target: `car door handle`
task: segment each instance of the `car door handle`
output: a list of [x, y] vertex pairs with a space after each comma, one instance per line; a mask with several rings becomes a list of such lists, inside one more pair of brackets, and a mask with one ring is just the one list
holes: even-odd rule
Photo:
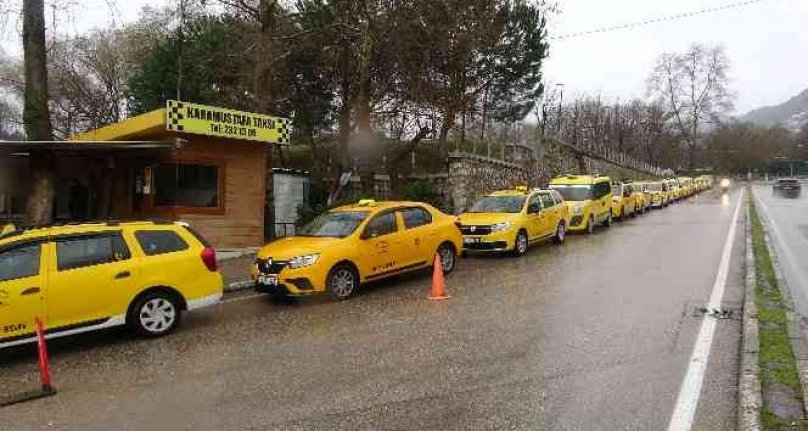
[[116, 273], [115, 279], [124, 279], [130, 277], [131, 275], [130, 271], [126, 270], [128, 271], [123, 271], [117, 274]]
[[29, 287], [21, 292], [21, 296], [24, 295], [29, 295], [38, 293], [42, 290], [38, 287]]

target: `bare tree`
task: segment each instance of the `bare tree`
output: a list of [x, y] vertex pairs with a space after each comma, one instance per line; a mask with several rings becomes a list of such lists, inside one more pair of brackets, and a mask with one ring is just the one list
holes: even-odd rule
[[[46, 141], [52, 139], [52, 131], [48, 103], [47, 50], [45, 39], [44, 0], [23, 0], [23, 38], [25, 81], [24, 110], [23, 115], [25, 131], [27, 139], [37, 141]], [[54, 191], [54, 155], [49, 150], [30, 152], [30, 164], [32, 187], [28, 197], [27, 212], [28, 223], [34, 225], [49, 223], [52, 219]]]
[[719, 116], [728, 112], [732, 107], [733, 95], [729, 87], [729, 80], [727, 74], [729, 67], [729, 61], [722, 46], [710, 47], [694, 44], [685, 53], [665, 53], [660, 56], [648, 80], [648, 90], [650, 95], [666, 109], [687, 151], [687, 163], [689, 168], [694, 168], [697, 160], [697, 152], [702, 142], [702, 134], [706, 125], [716, 121]]

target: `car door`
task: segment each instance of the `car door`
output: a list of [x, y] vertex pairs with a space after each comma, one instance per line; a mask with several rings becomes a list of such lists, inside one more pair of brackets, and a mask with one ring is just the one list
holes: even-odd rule
[[53, 238], [50, 260], [55, 263], [49, 267], [47, 301], [47, 308], [49, 327], [86, 326], [104, 323], [114, 317], [122, 318], [128, 304], [123, 304], [134, 288], [137, 267], [129, 249], [119, 231], [109, 231], [88, 234], [70, 235]]
[[377, 213], [366, 223], [360, 236], [359, 250], [359, 267], [363, 279], [375, 279], [397, 271], [403, 266], [401, 261], [407, 259], [402, 236], [398, 226], [398, 220], [395, 209]]
[[28, 337], [34, 333], [34, 317], [38, 316], [46, 320], [44, 313], [44, 304], [47, 276], [48, 243], [43, 240], [21, 241], [21, 242], [0, 247], [0, 345]]
[[606, 218], [611, 208], [612, 202], [612, 196], [610, 183], [607, 180], [594, 184], [594, 190], [596, 201], [595, 200], [596, 210], [596, 216], [598, 219], [602, 219]]
[[544, 225], [544, 216], [541, 205], [541, 200], [539, 194], [532, 194], [527, 200], [527, 204], [525, 209], [523, 209], [527, 220], [526, 225], [530, 241], [533, 241], [543, 237], [546, 229]]
[[540, 194], [543, 209], [542, 210], [544, 232], [542, 236], [551, 236], [555, 231], [560, 219], [559, 211], [552, 197], [548, 192]]
[[404, 247], [403, 251], [407, 256], [404, 266], [408, 268], [416, 267], [431, 264], [438, 246], [437, 241], [438, 241], [437, 232], [432, 222], [432, 216], [426, 209], [416, 206], [412, 207], [403, 208], [398, 211], [402, 228], [402, 243]]

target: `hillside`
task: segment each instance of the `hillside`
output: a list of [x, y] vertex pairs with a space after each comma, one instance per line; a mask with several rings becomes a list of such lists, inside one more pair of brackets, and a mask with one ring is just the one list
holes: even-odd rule
[[808, 88], [798, 95], [779, 105], [763, 107], [753, 110], [738, 119], [765, 126], [771, 126], [779, 124], [796, 131], [808, 122]]

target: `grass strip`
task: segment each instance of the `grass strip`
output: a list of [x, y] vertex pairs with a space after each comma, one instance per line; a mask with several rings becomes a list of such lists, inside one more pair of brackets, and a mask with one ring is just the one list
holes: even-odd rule
[[[760, 348], [759, 357], [763, 398], [763, 408], [761, 412], [761, 418], [764, 430], [808, 430], [808, 422], [802, 409], [802, 395], [796, 363], [787, 332], [788, 317], [786, 313], [790, 311], [782, 296], [769, 250], [766, 242], [764, 229], [750, 192], [749, 197], [752, 242], [757, 276], [755, 292], [755, 300], [758, 310]], [[783, 415], [780, 404], [800, 405], [800, 415]]]

